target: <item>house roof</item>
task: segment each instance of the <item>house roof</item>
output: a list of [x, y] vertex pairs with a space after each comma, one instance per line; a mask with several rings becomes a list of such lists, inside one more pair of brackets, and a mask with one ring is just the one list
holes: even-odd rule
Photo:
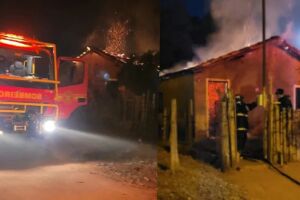
[[93, 47], [88, 47], [90, 46], [86, 47], [86, 51], [85, 51], [79, 56], [77, 57], [80, 58], [84, 56], [89, 53], [95, 53], [101, 56], [103, 56], [113, 61], [114, 62], [119, 62], [120, 64], [124, 64], [128, 62], [129, 58], [123, 54], [115, 54], [108, 52], [104, 50], [100, 50], [100, 49]]
[[[163, 73], [159, 76], [163, 79], [167, 79], [172, 77], [179, 76], [189, 73], [199, 72], [212, 65], [213, 64], [223, 61], [232, 60], [238, 59], [242, 57], [246, 54], [260, 48], [262, 44], [262, 42], [258, 42], [258, 43], [252, 45], [226, 54], [221, 56], [217, 58], [210, 59], [206, 61], [187, 69], [187, 68], [169, 72]], [[271, 43], [271, 44], [287, 53], [289, 55], [300, 61], [300, 51], [295, 47], [286, 42], [287, 41], [278, 36], [274, 36], [266, 40], [267, 43]]]

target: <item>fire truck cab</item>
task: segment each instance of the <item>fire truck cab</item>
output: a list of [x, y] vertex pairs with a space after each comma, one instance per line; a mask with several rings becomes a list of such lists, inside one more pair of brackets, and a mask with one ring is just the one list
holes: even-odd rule
[[79, 59], [63, 57], [56, 59], [56, 45], [35, 40], [16, 35], [10, 34], [0, 33], [0, 134], [17, 132], [32, 135], [49, 133], [54, 131], [58, 121], [68, 119], [76, 109], [87, 104], [87, 68], [84, 62]]

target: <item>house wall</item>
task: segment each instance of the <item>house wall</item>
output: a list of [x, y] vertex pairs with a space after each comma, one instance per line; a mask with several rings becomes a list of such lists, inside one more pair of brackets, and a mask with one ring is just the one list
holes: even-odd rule
[[117, 79], [118, 75], [122, 68], [121, 64], [119, 61], [109, 58], [104, 55], [103, 56], [93, 52], [90, 52], [81, 57], [87, 64], [89, 69], [89, 82], [92, 86], [93, 88], [97, 89], [100, 93], [104, 92], [105, 88], [105, 80], [103, 77], [104, 73], [108, 73], [109, 74], [111, 79]]
[[[206, 80], [209, 78], [220, 79], [226, 79], [230, 80], [230, 84], [234, 94], [240, 94], [244, 96], [246, 102], [251, 102], [256, 101], [257, 95], [261, 93], [262, 89], [262, 50], [261, 48], [248, 52], [242, 57], [231, 58], [229, 59], [214, 63], [201, 72], [196, 72], [194, 81], [195, 89], [194, 93], [195, 95], [195, 132], [196, 140], [199, 140], [204, 137], [208, 137], [208, 121]], [[292, 89], [294, 84], [299, 84], [300, 78], [299, 70], [300, 62], [282, 50], [269, 44], [267, 46], [267, 74], [273, 85], [273, 94], [278, 87], [285, 89], [286, 93], [292, 96], [293, 94]], [[262, 108], [258, 107], [249, 114], [250, 135], [256, 136], [261, 135], [263, 123], [263, 112]]]
[[293, 89], [294, 85], [299, 85], [300, 83], [300, 64], [299, 60], [297, 60], [278, 48], [273, 48], [270, 61], [269, 60], [270, 65], [269, 76], [271, 77], [273, 85], [273, 93], [275, 93], [277, 87], [278, 88], [282, 88], [284, 89], [286, 94], [290, 95], [292, 100], [294, 99], [294, 94]]
[[163, 107], [168, 109], [167, 110], [170, 115], [171, 99], [176, 99], [177, 101], [177, 111], [178, 129], [178, 133], [180, 141], [185, 141], [185, 137], [187, 133], [187, 115], [188, 107], [190, 99], [193, 99], [194, 92], [193, 81], [193, 75], [191, 74], [184, 74], [184, 75], [173, 77], [167, 80], [162, 80], [160, 84], [160, 92], [162, 95]]

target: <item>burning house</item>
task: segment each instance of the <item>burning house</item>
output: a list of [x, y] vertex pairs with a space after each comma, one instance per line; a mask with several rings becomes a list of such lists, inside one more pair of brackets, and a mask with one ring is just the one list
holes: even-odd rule
[[[136, 75], [133, 71], [126, 71], [126, 67], [129, 65], [133, 68], [140, 69], [142, 68], [142, 64], [138, 62], [130, 63], [133, 61], [123, 54], [116, 54], [103, 50], [95, 49], [97, 48], [87, 47], [86, 51], [79, 56], [88, 66], [88, 73], [89, 83], [88, 88], [89, 102], [87, 109], [88, 116], [86, 118], [90, 127], [98, 128], [112, 131], [119, 128], [125, 131], [127, 130], [134, 131], [142, 127], [150, 126], [149, 119], [153, 121], [155, 105], [152, 104], [156, 103], [152, 101], [155, 96], [149, 93], [138, 94], [122, 81], [122, 78], [127, 80]], [[127, 73], [133, 73], [129, 76], [124, 78], [124, 71]]]
[[118, 76], [126, 62], [126, 58], [124, 56], [111, 54], [104, 50], [100, 50], [96, 48], [90, 47], [86, 47], [86, 51], [77, 57], [84, 61], [88, 68], [88, 90], [89, 102], [87, 108], [88, 117], [85, 119], [89, 121], [88, 123], [95, 126], [99, 126], [99, 120], [105, 121], [111, 121], [117, 117], [114, 117], [119, 115], [121, 109], [120, 100], [120, 93], [118, 81]]
[[116, 83], [118, 75], [122, 69], [123, 65], [127, 62], [127, 58], [122, 55], [114, 55], [107, 52], [103, 50], [101, 50], [91, 47], [87, 47], [86, 51], [82, 53], [79, 57], [88, 65], [89, 71], [89, 83], [92, 88], [96, 89], [98, 93], [104, 94], [109, 82], [111, 84]]
[[[178, 103], [178, 127], [180, 140], [185, 141], [187, 133], [187, 112], [190, 100], [194, 101], [194, 121], [195, 125], [194, 136], [195, 142], [203, 138], [214, 136], [216, 129], [216, 117], [218, 113], [218, 106], [216, 106], [221, 99], [228, 88], [231, 88], [235, 94], [240, 94], [244, 96], [246, 102], [251, 102], [256, 101], [257, 97], [262, 91], [262, 43], [258, 43], [230, 53], [229, 53], [218, 58], [209, 60], [191, 68], [165, 74], [161, 76], [161, 80], [160, 90], [164, 107], [170, 108], [171, 99], [176, 98]], [[269, 83], [267, 87], [271, 85], [274, 93], [277, 88], [283, 88], [286, 94], [290, 95], [294, 108], [299, 110], [300, 106], [300, 51], [286, 42], [286, 41], [279, 37], [272, 37], [266, 41], [267, 57], [267, 79]], [[262, 130], [259, 124], [262, 123], [262, 111], [259, 107], [249, 114], [250, 131], [250, 135], [256, 136], [261, 134]]]

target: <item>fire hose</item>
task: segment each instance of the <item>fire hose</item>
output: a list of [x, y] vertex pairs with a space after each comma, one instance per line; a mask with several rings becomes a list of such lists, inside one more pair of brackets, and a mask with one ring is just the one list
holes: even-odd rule
[[284, 172], [274, 165], [268, 161], [267, 160], [263, 160], [277, 172], [281, 175], [283, 176], [294, 183], [300, 186], [300, 181], [296, 179]]

